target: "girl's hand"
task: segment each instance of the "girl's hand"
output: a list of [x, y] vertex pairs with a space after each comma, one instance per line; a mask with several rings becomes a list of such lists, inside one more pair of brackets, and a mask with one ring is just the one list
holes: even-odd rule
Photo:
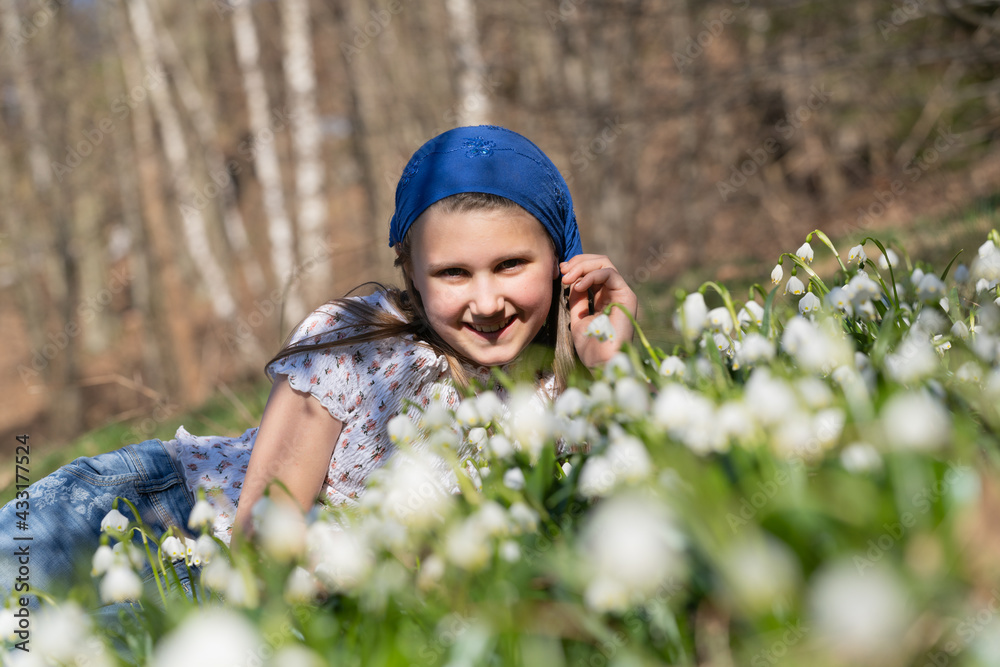
[[[589, 325], [610, 303], [621, 303], [635, 316], [637, 311], [637, 297], [608, 258], [602, 255], [580, 254], [561, 264], [562, 284], [570, 286], [569, 303], [572, 334], [577, 353], [585, 365], [592, 368], [607, 361], [620, 349], [622, 341], [631, 341], [633, 334], [633, 326], [627, 315], [617, 308], [612, 309], [609, 315], [615, 331], [614, 339], [602, 342], [585, 334]], [[589, 313], [588, 290], [594, 294], [594, 314]]]

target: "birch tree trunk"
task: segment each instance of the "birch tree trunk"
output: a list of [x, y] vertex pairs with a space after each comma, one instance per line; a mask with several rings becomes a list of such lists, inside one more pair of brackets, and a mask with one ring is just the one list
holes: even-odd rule
[[[260, 182], [270, 242], [273, 270], [284, 292], [283, 315], [289, 320], [297, 320], [304, 315], [304, 308], [295, 274], [294, 232], [292, 222], [287, 213], [283, 192], [280, 168], [272, 131], [269, 126], [270, 103], [259, 59], [259, 43], [248, 0], [231, 0], [233, 34], [247, 102], [251, 134], [256, 138], [254, 161], [257, 176]], [[261, 139], [268, 136], [273, 137], [269, 142]]]
[[[191, 163], [181, 123], [164, 79], [147, 87], [159, 125], [164, 151], [173, 173], [176, 192], [181, 205], [184, 236], [188, 250], [217, 317], [224, 320], [231, 320], [236, 315], [236, 303], [231, 293], [227, 277], [210, 246], [206, 220], [197, 200], [192, 175]], [[165, 78], [163, 67], [156, 49], [156, 35], [147, 0], [125, 0], [131, 25], [146, 73]]]
[[[299, 258], [304, 259], [326, 244], [325, 226], [327, 213], [327, 204], [323, 193], [325, 170], [321, 152], [322, 140], [316, 97], [316, 86], [308, 0], [283, 0], [281, 4], [285, 51], [283, 66], [288, 89], [293, 147], [296, 165], [295, 170]], [[332, 276], [330, 261], [322, 261], [317, 263], [307, 280], [308, 285], [315, 285], [328, 291]], [[321, 290], [311, 289], [304, 284], [303, 293], [324, 294]]]
[[[152, 322], [148, 328], [162, 359], [162, 370], [166, 385], [171, 395], [184, 397], [189, 404], [198, 404], [206, 395], [200, 385], [196, 346], [190, 320], [185, 317], [185, 289], [175, 261], [176, 251], [170, 225], [155, 137], [153, 120], [148, 105], [138, 105], [131, 114], [144, 225], [137, 236], [141, 245], [137, 252], [149, 252], [150, 274], [150, 311]], [[126, 88], [131, 91], [142, 84], [143, 73], [136, 47], [129, 36], [124, 19], [117, 9], [111, 12]]]
[[483, 82], [486, 77], [486, 68], [480, 47], [478, 30], [476, 24], [476, 12], [474, 0], [446, 0], [445, 4], [449, 19], [449, 26], [451, 38], [454, 44], [457, 64], [457, 77], [459, 102], [458, 111], [459, 125], [475, 125], [488, 123], [490, 115], [490, 104], [488, 92], [484, 89]]
[[225, 158], [219, 146], [219, 135], [214, 115], [209, 104], [199, 89], [175, 41], [155, 7], [151, 5], [155, 29], [156, 49], [166, 66], [177, 89], [178, 96], [191, 121], [203, 152], [203, 157], [211, 179], [219, 189], [217, 208], [221, 213], [223, 228], [234, 255], [237, 264], [252, 292], [259, 294], [265, 291], [266, 283], [262, 269], [253, 252], [246, 229], [246, 224], [238, 206], [238, 200], [234, 181], [227, 167]]

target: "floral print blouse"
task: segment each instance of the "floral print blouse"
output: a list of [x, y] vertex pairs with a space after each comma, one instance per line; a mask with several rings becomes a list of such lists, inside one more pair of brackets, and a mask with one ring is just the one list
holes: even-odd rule
[[[387, 422], [403, 410], [405, 398], [424, 408], [433, 400], [455, 409], [461, 396], [451, 383], [447, 359], [427, 346], [405, 336], [293, 354], [276, 361], [265, 369], [269, 378], [284, 374], [293, 388], [312, 394], [343, 426], [331, 458], [321, 493], [329, 504], [354, 504], [363, 492], [369, 475], [392, 455], [394, 448], [387, 434]], [[227, 543], [258, 427], [251, 428], [238, 437], [194, 436], [181, 427], [170, 443], [184, 471], [187, 485], [194, 495], [201, 488], [218, 512], [213, 532]], [[352, 319], [352, 315], [334, 304], [323, 304], [301, 323], [288, 344], [308, 344], [338, 340], [364, 331], [365, 325]], [[357, 297], [378, 308], [399, 315], [380, 292], [367, 297]], [[468, 374], [487, 385], [491, 372], [487, 367], [467, 368]]]

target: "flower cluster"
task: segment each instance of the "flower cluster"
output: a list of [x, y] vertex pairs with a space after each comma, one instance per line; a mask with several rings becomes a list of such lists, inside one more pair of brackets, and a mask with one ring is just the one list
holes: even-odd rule
[[[755, 284], [742, 304], [715, 281], [679, 298], [673, 320], [676, 336], [668, 352], [649, 344], [643, 335], [592, 375], [580, 372], [556, 399], [497, 374], [498, 386], [451, 406], [412, 407], [389, 422], [388, 435], [395, 451], [355, 505], [302, 513], [266, 498], [254, 508], [254, 540], [232, 549], [207, 537], [128, 540], [144, 528], [116, 510], [104, 520], [108, 536], [92, 561], [105, 601], [149, 598], [132, 577], [149, 560], [169, 614], [151, 614], [134, 629], [147, 637], [140, 660], [171, 665], [189, 655], [232, 656], [276, 664], [369, 663], [464, 664], [552, 661], [568, 664], [822, 664], [826, 665], [943, 664], [961, 655], [962, 664], [997, 664], [997, 599], [990, 527], [1000, 481], [996, 463], [1000, 422], [1000, 236], [993, 232], [968, 266], [913, 265], [904, 252], [867, 239], [842, 257], [830, 239], [817, 230], [796, 251], [783, 254], [765, 286]], [[188, 527], [205, 534], [212, 509], [199, 501]], [[608, 319], [598, 316], [587, 333], [602, 340], [615, 336]]]

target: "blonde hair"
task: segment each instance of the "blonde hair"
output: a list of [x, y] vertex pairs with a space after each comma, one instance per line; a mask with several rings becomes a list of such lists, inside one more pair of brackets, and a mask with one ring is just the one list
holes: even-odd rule
[[[397, 256], [394, 264], [403, 274], [404, 290], [374, 283], [385, 298], [404, 319], [360, 300], [343, 297], [327, 302], [344, 310], [352, 317], [348, 328], [365, 327], [365, 331], [334, 341], [319, 343], [290, 345], [287, 338], [279, 353], [269, 361], [268, 365], [289, 355], [302, 352], [320, 350], [381, 339], [410, 335], [447, 359], [453, 380], [461, 388], [468, 388], [469, 381], [462, 364], [479, 365], [456, 351], [435, 332], [429, 323], [419, 294], [414, 287], [412, 277], [410, 240], [408, 236], [396, 244]], [[568, 379], [578, 360], [570, 329], [570, 316], [567, 295], [558, 277], [553, 283], [552, 303], [545, 324], [532, 343], [553, 350], [553, 368], [557, 392], [565, 389]], [[440, 200], [427, 209], [450, 213], [462, 213], [480, 210], [524, 209], [512, 201], [501, 196], [483, 193], [460, 193]]]

